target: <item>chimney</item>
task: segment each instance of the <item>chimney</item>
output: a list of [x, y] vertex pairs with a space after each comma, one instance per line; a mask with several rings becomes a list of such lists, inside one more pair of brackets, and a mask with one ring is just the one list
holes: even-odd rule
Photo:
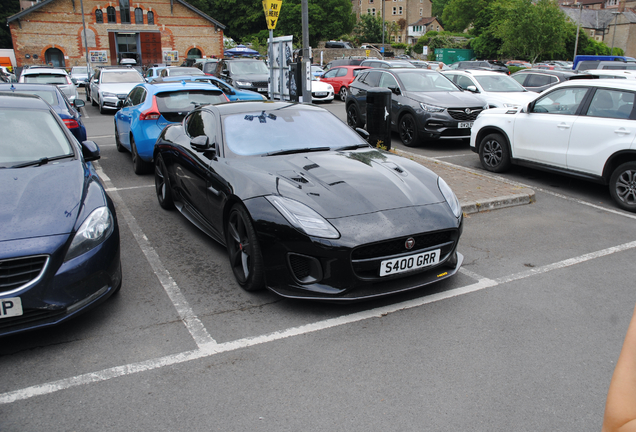
[[627, 0], [619, 0], [618, 5], [618, 12], [624, 12], [625, 8], [625, 1]]

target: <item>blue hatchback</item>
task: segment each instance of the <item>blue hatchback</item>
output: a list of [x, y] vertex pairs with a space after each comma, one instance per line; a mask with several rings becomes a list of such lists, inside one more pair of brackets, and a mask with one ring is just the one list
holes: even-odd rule
[[57, 86], [49, 84], [29, 84], [16, 83], [12, 84], [0, 84], [0, 91], [9, 91], [13, 93], [31, 94], [38, 96], [50, 105], [60, 117], [71, 132], [80, 143], [87, 139], [87, 135], [86, 130], [81, 118], [79, 108], [84, 106], [84, 100], [77, 98], [71, 103], [64, 94]]
[[205, 75], [207, 76], [195, 75], [193, 76], [163, 77], [155, 80], [155, 82], [165, 82], [181, 80], [201, 82], [208, 82], [219, 88], [227, 96], [230, 101], [247, 100], [268, 100], [265, 96], [257, 92], [239, 89], [230, 85], [224, 81], [213, 76]]
[[153, 155], [154, 145], [163, 128], [172, 123], [181, 122], [186, 115], [194, 108], [201, 105], [228, 102], [227, 98], [220, 89], [207, 82], [180, 82], [162, 82], [142, 83], [133, 88], [114, 117], [115, 129], [115, 138], [117, 150], [121, 152], [128, 151], [132, 152], [133, 169], [136, 174], [143, 174], [151, 171], [153, 162]]

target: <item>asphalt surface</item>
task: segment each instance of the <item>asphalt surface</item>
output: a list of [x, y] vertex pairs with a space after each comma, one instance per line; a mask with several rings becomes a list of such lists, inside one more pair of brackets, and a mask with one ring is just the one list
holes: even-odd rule
[[[103, 155], [96, 165], [117, 207], [122, 243], [123, 286], [119, 295], [79, 318], [54, 328], [2, 339], [0, 346], [0, 431], [283, 431], [368, 430], [475, 431], [600, 430], [606, 393], [636, 299], [631, 271], [636, 255], [635, 215], [618, 210], [608, 198], [607, 188], [526, 169], [517, 169], [498, 177], [481, 170], [477, 158], [464, 142], [447, 142], [406, 149], [393, 137], [393, 147], [428, 165], [451, 185], [467, 213], [459, 249], [466, 259], [459, 275], [410, 293], [348, 306], [285, 300], [269, 292], [247, 293], [235, 284], [225, 249], [209, 239], [177, 212], [163, 211], [157, 203], [152, 175], [135, 176], [129, 153], [118, 153], [114, 146], [113, 115], [101, 115], [90, 105], [84, 111], [89, 137], [99, 144]], [[533, 203], [503, 207], [498, 201], [525, 195]], [[344, 104], [336, 100], [324, 107], [344, 119]]]

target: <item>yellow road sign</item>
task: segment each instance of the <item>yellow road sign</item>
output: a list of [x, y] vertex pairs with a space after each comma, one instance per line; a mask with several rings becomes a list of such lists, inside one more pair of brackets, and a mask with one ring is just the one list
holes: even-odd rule
[[282, 0], [263, 0], [262, 2], [264, 10], [267, 23], [268, 29], [271, 30], [275, 29], [281, 8]]

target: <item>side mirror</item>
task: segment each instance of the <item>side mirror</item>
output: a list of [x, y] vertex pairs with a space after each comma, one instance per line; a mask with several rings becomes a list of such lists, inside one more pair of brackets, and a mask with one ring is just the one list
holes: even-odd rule
[[362, 128], [355, 128], [355, 131], [364, 139], [368, 142], [370, 136], [369, 132]]
[[472, 85], [470, 85], [466, 87], [466, 91], [467, 90], [473, 93], [479, 93], [479, 92], [476, 86]]
[[401, 93], [401, 91], [399, 87], [390, 87], [388, 88], [392, 91], [391, 92], [397, 95], [400, 95]]
[[85, 161], [88, 162], [100, 159], [100, 151], [98, 145], [93, 141], [83, 141], [81, 144], [82, 149], [82, 153]]
[[117, 101], [116, 107], [119, 109], [121, 109], [123, 107], [124, 103], [124, 101], [122, 101], [121, 99]]
[[206, 151], [210, 149], [211, 147], [209, 141], [209, 137], [205, 135], [201, 135], [191, 139], [190, 143], [192, 148], [197, 151]]
[[80, 108], [85, 106], [85, 104], [84, 100], [77, 98], [76, 97], [73, 101], [73, 105], [77, 108]]
[[71, 80], [73, 83], [73, 84], [77, 85], [77, 79], [75, 78], [71, 78]]

